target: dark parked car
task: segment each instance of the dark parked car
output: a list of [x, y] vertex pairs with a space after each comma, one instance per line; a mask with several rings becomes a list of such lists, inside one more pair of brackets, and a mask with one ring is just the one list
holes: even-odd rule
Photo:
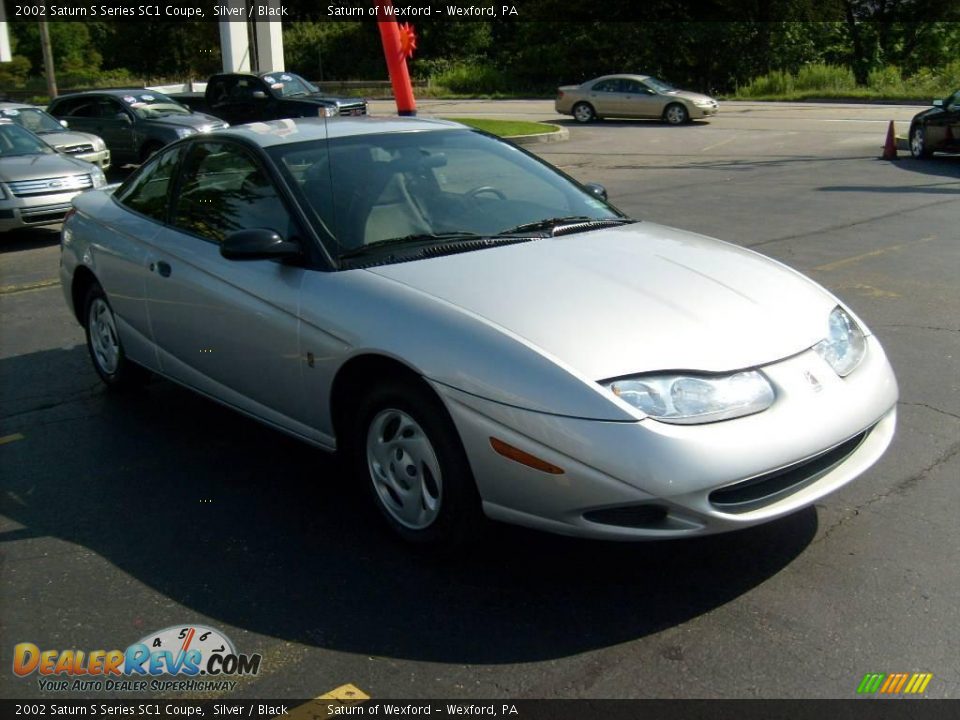
[[916, 158], [928, 158], [936, 151], [947, 151], [960, 152], [960, 90], [941, 100], [935, 100], [932, 107], [916, 115], [911, 122], [909, 138], [911, 154]]
[[294, 73], [282, 72], [267, 72], [256, 75], [247, 73], [227, 73], [214, 75], [209, 80], [204, 94], [181, 94], [172, 96], [196, 110], [207, 112], [234, 124], [304, 117], [358, 116], [367, 114], [367, 105], [364, 99], [335, 97], [322, 94], [318, 88]]
[[161, 93], [141, 88], [137, 89], [114, 89], [83, 92], [57, 97], [47, 109], [56, 118], [67, 121], [72, 129], [94, 133], [105, 141], [116, 163], [120, 164], [141, 162], [170, 142], [197, 133], [226, 128], [228, 124], [217, 118], [193, 111], [175, 100]]

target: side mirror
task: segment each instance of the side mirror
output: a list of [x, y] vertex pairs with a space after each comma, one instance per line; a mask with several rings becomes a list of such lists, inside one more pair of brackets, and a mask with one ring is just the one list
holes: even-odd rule
[[584, 188], [592, 195], [604, 201], [607, 201], [608, 195], [604, 186], [593, 182], [584, 184]]
[[226, 236], [220, 247], [221, 254], [224, 258], [232, 260], [249, 260], [278, 259], [294, 257], [300, 255], [300, 247], [297, 243], [284, 240], [277, 232], [264, 228], [254, 228], [236, 231]]
[[69, 127], [68, 122], [67, 120], [60, 120], [59, 122], [62, 127], [67, 128]]
[[932, 102], [933, 106], [937, 107], [941, 107], [944, 105], [944, 101], [941, 99], [937, 99]]
[[252, 92], [251, 98], [255, 100], [263, 100], [267, 99], [267, 95], [264, 91], [256, 90]]

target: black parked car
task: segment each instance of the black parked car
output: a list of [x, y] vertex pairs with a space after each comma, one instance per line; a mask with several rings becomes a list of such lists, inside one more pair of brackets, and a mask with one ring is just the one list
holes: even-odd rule
[[116, 164], [141, 162], [168, 143], [191, 134], [226, 128], [228, 124], [215, 117], [194, 111], [162, 93], [141, 88], [88, 91], [58, 97], [49, 105], [48, 112], [60, 120], [67, 120], [71, 129], [94, 133], [104, 139]]
[[933, 107], [916, 115], [911, 122], [909, 138], [911, 154], [916, 158], [928, 158], [936, 151], [947, 151], [960, 152], [960, 90], [941, 100], [934, 100]]
[[294, 73], [284, 72], [265, 72], [257, 75], [248, 73], [222, 73], [210, 77], [204, 94], [188, 93], [173, 95], [175, 99], [197, 110], [210, 113], [235, 125], [240, 124], [290, 118], [311, 117], [357, 116], [367, 114], [367, 105], [365, 99], [336, 97], [323, 94], [318, 88]]

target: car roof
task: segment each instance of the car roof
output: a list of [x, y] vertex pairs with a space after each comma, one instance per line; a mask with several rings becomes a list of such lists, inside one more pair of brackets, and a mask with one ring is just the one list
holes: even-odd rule
[[362, 116], [358, 117], [316, 118], [300, 118], [233, 126], [228, 129], [216, 131], [199, 137], [240, 137], [263, 147], [268, 147], [314, 140], [388, 133], [436, 131], [455, 129], [467, 129], [465, 125], [444, 120], [409, 117], [380, 117]]
[[587, 83], [592, 83], [603, 80], [610, 79], [630, 79], [640, 81], [646, 80], [652, 76], [647, 75], [624, 73], [620, 73], [616, 74], [612, 74], [601, 76], [585, 82]]
[[80, 91], [62, 94], [56, 97], [55, 100], [60, 100], [60, 98], [99, 95], [107, 95], [120, 97], [134, 93], [145, 93], [166, 96], [166, 93], [161, 92], [142, 87], [136, 88], [112, 88]]
[[0, 104], [0, 109], [35, 109], [42, 110], [43, 108], [33, 105], [26, 103], [22, 103], [10, 101], [2, 101]]

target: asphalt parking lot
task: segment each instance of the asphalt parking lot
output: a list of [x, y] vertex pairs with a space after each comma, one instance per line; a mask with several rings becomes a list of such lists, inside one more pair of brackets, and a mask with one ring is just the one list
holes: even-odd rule
[[43, 648], [123, 648], [157, 629], [198, 623], [222, 630], [241, 652], [263, 654], [260, 675], [241, 681], [229, 696], [311, 698], [349, 682], [373, 698], [853, 698], [865, 672], [930, 672], [929, 697], [959, 696], [960, 546], [956, 515], [960, 502], [960, 158], [878, 160], [889, 119], [903, 132], [916, 107], [728, 103], [714, 120], [677, 128], [641, 121], [607, 121], [583, 127], [556, 116], [550, 102], [514, 101], [499, 103], [422, 102], [421, 115], [513, 117], [558, 121], [570, 130], [569, 140], [529, 148], [578, 179], [603, 183], [615, 205], [635, 217], [688, 229], [757, 249], [810, 275], [847, 301], [881, 339], [897, 374], [901, 393], [897, 436], [885, 457], [866, 475], [816, 506], [771, 524], [724, 536], [672, 543], [610, 544], [553, 537], [503, 526], [458, 563], [424, 561], [393, 541], [329, 457], [172, 385], [156, 380], [136, 394], [106, 395], [89, 363], [81, 330], [67, 310], [57, 280], [58, 232], [39, 230], [0, 237], [0, 603], [4, 636], [0, 654], [0, 697], [52, 697], [10, 672], [13, 644], [30, 641]]

